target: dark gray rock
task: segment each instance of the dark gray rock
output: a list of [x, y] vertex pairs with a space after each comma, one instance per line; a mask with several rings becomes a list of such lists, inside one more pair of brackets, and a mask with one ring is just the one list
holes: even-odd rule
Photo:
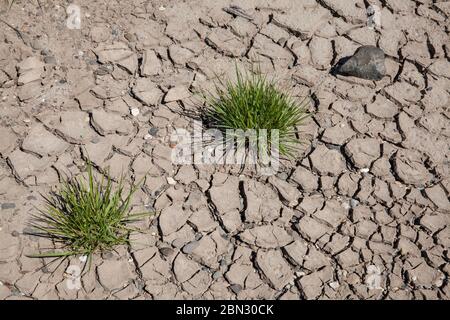
[[193, 253], [191, 252], [200, 245], [198, 241], [193, 241], [185, 245], [182, 249], [183, 252], [187, 254]]
[[174, 250], [172, 248], [168, 247], [164, 247], [159, 249], [162, 255], [167, 257], [173, 254]]
[[13, 209], [17, 206], [13, 203], [2, 203], [1, 205], [1, 209], [4, 210]]
[[242, 292], [242, 286], [239, 284], [233, 284], [229, 286], [230, 289], [236, 294], [238, 294], [241, 290]]
[[154, 127], [148, 129], [148, 133], [153, 136], [156, 136], [158, 131], [158, 128]]
[[372, 80], [378, 80], [382, 79], [386, 72], [385, 67], [385, 55], [382, 49], [373, 46], [361, 46], [355, 51], [354, 55], [337, 67], [337, 73], [348, 76], [353, 76], [365, 79]]

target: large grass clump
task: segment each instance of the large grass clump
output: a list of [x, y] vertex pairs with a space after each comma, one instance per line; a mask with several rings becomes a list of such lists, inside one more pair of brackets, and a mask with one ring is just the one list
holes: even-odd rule
[[[279, 155], [289, 159], [294, 157], [301, 141], [296, 136], [297, 128], [308, 115], [306, 110], [307, 98], [303, 99], [298, 103], [287, 90], [278, 89], [275, 81], [270, 79], [258, 72], [251, 72], [244, 74], [236, 68], [236, 81], [226, 80], [215, 85], [215, 93], [205, 95], [206, 101], [206, 118], [210, 127], [217, 128], [225, 133], [227, 129], [240, 129], [244, 131], [253, 129], [258, 132], [262, 129], [267, 129], [267, 148], [275, 149]], [[271, 133], [273, 129], [278, 130], [278, 147], [273, 142], [274, 138]], [[258, 140], [261, 135], [257, 134]]]
[[46, 209], [39, 210], [39, 214], [35, 215], [31, 226], [38, 230], [37, 235], [49, 238], [61, 245], [60, 251], [46, 252], [33, 257], [61, 257], [75, 255], [85, 255], [90, 256], [95, 252], [109, 251], [118, 245], [129, 244], [129, 232], [136, 231], [127, 224], [140, 219], [149, 213], [139, 214], [130, 214], [130, 202], [139, 185], [130, 186], [126, 192], [123, 177], [115, 186], [111, 178], [102, 176], [101, 181], [94, 177], [92, 165], [88, 162], [87, 171], [87, 177], [82, 176], [64, 180], [59, 190], [46, 197]]

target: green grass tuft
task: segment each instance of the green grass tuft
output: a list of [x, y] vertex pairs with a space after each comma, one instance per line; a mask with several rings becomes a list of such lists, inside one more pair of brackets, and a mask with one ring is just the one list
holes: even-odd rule
[[36, 235], [46, 237], [62, 245], [62, 251], [50, 252], [35, 255], [31, 257], [64, 257], [72, 255], [86, 255], [90, 256], [95, 252], [109, 251], [118, 245], [128, 244], [130, 232], [136, 231], [127, 224], [136, 221], [149, 214], [130, 214], [130, 202], [139, 185], [131, 186], [130, 190], [125, 193], [125, 185], [122, 177], [115, 188], [111, 179], [103, 177], [99, 182], [94, 176], [92, 166], [89, 161], [87, 168], [87, 178], [79, 177], [64, 180], [59, 190], [46, 197], [46, 208], [39, 212], [31, 224], [37, 231]]
[[[244, 130], [253, 129], [257, 131], [261, 129], [267, 129], [267, 148], [272, 147], [272, 137], [270, 130], [279, 129], [279, 145], [276, 149], [280, 155], [289, 158], [294, 158], [301, 142], [296, 136], [296, 129], [308, 115], [306, 108], [308, 102], [306, 98], [298, 102], [286, 91], [277, 88], [275, 81], [270, 80], [259, 72], [250, 72], [244, 75], [236, 68], [237, 81], [233, 82], [229, 80], [220, 82], [215, 86], [216, 94], [203, 94], [206, 101], [206, 120], [209, 126], [221, 130], [225, 135], [226, 129], [239, 129]], [[258, 153], [260, 148], [258, 139]]]

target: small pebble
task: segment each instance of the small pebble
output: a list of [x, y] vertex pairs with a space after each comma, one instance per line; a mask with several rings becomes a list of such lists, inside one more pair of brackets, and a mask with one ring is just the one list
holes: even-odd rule
[[162, 253], [165, 256], [170, 256], [174, 251], [173, 249], [169, 247], [164, 247], [166, 248], [160, 248], [161, 255]]
[[361, 168], [360, 171], [362, 173], [368, 173], [369, 172], [369, 168]]
[[156, 136], [157, 132], [158, 132], [158, 128], [153, 127], [149, 129], [148, 132], [150, 135], [155, 136]]
[[176, 183], [176, 181], [171, 177], [167, 177], [167, 182], [171, 185], [175, 185]]
[[140, 112], [138, 108], [133, 108], [131, 109], [131, 113], [134, 117], [135, 116], [139, 115]]
[[242, 290], [242, 286], [238, 284], [232, 284], [231, 286], [230, 284], [230, 289], [236, 294], [237, 294]]
[[359, 203], [359, 201], [355, 199], [351, 199], [350, 201], [350, 205], [352, 208], [356, 207]]
[[1, 205], [1, 209], [3, 210], [12, 209], [13, 209], [17, 206], [13, 203], [2, 203]]
[[192, 252], [195, 248], [199, 246], [199, 242], [197, 241], [194, 241], [190, 242], [183, 247], [182, 250], [184, 253], [188, 254], [192, 253]]
[[339, 283], [340, 282], [335, 281], [334, 282], [330, 282], [329, 285], [331, 288], [336, 289], [340, 286]]

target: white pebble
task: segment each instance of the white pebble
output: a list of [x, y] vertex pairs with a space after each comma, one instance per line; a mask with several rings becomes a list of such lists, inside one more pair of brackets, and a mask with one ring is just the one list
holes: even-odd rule
[[340, 286], [339, 283], [340, 282], [335, 281], [334, 282], [330, 282], [329, 285], [331, 288], [336, 289]]
[[167, 177], [167, 182], [171, 185], [175, 185], [176, 183], [176, 181], [171, 177]]
[[134, 117], [135, 116], [139, 115], [140, 112], [138, 108], [133, 108], [131, 109], [131, 113]]
[[145, 135], [144, 136], [144, 140], [147, 140], [152, 138], [152, 135], [148, 134], [147, 134]]
[[79, 260], [84, 263], [85, 262], [87, 261], [87, 256], [85, 255], [82, 256], [81, 257], [80, 255]]
[[368, 173], [369, 172], [369, 168], [361, 168], [360, 171], [362, 173]]

